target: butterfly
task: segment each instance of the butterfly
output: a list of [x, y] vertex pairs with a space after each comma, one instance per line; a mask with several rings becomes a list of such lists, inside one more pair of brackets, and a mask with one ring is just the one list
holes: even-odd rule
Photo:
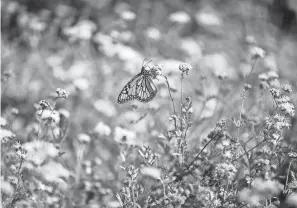
[[117, 102], [120, 104], [122, 104], [135, 99], [141, 102], [145, 103], [150, 101], [155, 97], [157, 93], [157, 89], [152, 80], [152, 77], [149, 71], [144, 68], [149, 64], [150, 61], [144, 65], [142, 64], [141, 72], [134, 77], [127, 83], [119, 94]]

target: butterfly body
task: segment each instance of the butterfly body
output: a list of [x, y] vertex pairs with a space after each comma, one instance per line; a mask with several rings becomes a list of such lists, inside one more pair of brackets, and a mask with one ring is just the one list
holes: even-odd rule
[[140, 73], [138, 74], [127, 83], [122, 90], [119, 95], [118, 100], [117, 100], [119, 104], [122, 104], [135, 99], [141, 102], [145, 102], [145, 103], [150, 101], [155, 97], [157, 93], [157, 89], [153, 83], [151, 75], [149, 71], [145, 69], [145, 66], [143, 66]]

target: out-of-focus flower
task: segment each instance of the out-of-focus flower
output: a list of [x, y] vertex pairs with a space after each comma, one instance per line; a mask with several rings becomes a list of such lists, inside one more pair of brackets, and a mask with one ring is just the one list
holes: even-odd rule
[[84, 78], [78, 78], [73, 81], [73, 85], [78, 89], [82, 91], [86, 90], [88, 89], [90, 84], [88, 79]]
[[10, 183], [3, 180], [1, 176], [1, 192], [9, 196], [13, 195], [14, 192], [14, 188], [13, 187]]
[[245, 42], [249, 45], [255, 45], [256, 44], [256, 40], [254, 36], [248, 35], [245, 37]]
[[19, 114], [19, 110], [16, 108], [12, 108], [11, 110], [11, 114], [15, 116]]
[[203, 43], [197, 43], [197, 41], [192, 38], [186, 38], [188, 39], [183, 39], [180, 44], [180, 48], [188, 55], [192, 58], [193, 61], [199, 61], [202, 56], [203, 52]]
[[192, 70], [193, 67], [189, 64], [187, 63], [183, 63], [179, 65], [179, 70], [183, 72], [181, 73], [186, 73], [187, 76], [189, 72], [191, 70]]
[[1, 117], [0, 118], [0, 126], [4, 126], [7, 125], [7, 120], [5, 118]]
[[94, 129], [95, 132], [102, 136], [109, 136], [111, 134], [111, 130], [110, 127], [101, 121], [98, 123], [97, 124]]
[[35, 142], [31, 142], [23, 144], [22, 147], [27, 152], [26, 155], [27, 160], [32, 162], [37, 165], [41, 165], [47, 158], [53, 158], [57, 156], [58, 156], [59, 151], [52, 143], [41, 141], [33, 141]]
[[60, 119], [59, 111], [58, 113], [56, 110], [52, 110], [46, 109], [42, 111], [41, 114], [41, 118], [42, 120], [46, 120], [51, 121], [55, 123], [59, 123]]
[[153, 167], [145, 166], [147, 167], [142, 167], [140, 171], [143, 174], [151, 177], [155, 179], [161, 179], [161, 170], [154, 167]]
[[177, 12], [170, 14], [169, 19], [171, 21], [177, 23], [184, 24], [190, 22], [191, 18], [190, 17], [186, 12], [182, 11], [177, 11]]
[[64, 28], [63, 30], [64, 34], [75, 40], [79, 39], [82, 40], [89, 40], [92, 36], [93, 32], [95, 31], [97, 27], [95, 23], [89, 20], [82, 20], [72, 27]]
[[252, 59], [264, 58], [266, 54], [266, 52], [261, 48], [256, 46], [252, 46], [254, 47], [251, 47], [249, 51], [251, 55]]
[[291, 93], [292, 91], [292, 86], [288, 84], [286, 84], [282, 86], [283, 91], [285, 91], [287, 93]]
[[202, 12], [198, 12], [195, 16], [195, 18], [198, 24], [206, 26], [218, 26], [222, 25], [222, 21], [221, 18], [217, 17], [219, 16], [214, 13], [216, 12], [204, 11], [200, 11]]
[[103, 99], [95, 101], [95, 103], [93, 104], [96, 110], [97, 110], [103, 114], [108, 117], [112, 117], [112, 116], [116, 115], [117, 112], [112, 102], [108, 100], [104, 100]]
[[65, 89], [58, 88], [56, 89], [57, 97], [58, 98], [64, 98], [64, 99], [68, 98], [69, 94]]
[[136, 145], [136, 134], [133, 132], [123, 128], [119, 127], [115, 127], [114, 136], [114, 140], [119, 143], [124, 143], [130, 145]]
[[151, 27], [147, 29], [146, 32], [147, 37], [148, 37], [153, 40], [159, 40], [161, 38], [161, 34], [160, 30], [154, 27]]
[[6, 140], [10, 140], [14, 138], [15, 138], [16, 135], [12, 132], [11, 131], [6, 129], [0, 128], [0, 137], [1, 143], [4, 143], [8, 141]]
[[91, 137], [88, 135], [84, 133], [80, 133], [77, 137], [77, 140], [82, 143], [86, 143], [87, 144], [91, 142]]
[[297, 207], [297, 193], [292, 193], [290, 194], [289, 194], [286, 200], [286, 202], [287, 204], [292, 206], [293, 207]]
[[134, 12], [130, 11], [123, 11], [120, 15], [122, 19], [126, 20], [127, 21], [131, 21], [135, 19], [136, 18], [136, 14]]
[[60, 115], [64, 116], [65, 118], [69, 118], [70, 116], [70, 114], [68, 110], [64, 109], [59, 109], [59, 111], [58, 111]]
[[52, 161], [50, 161], [50, 162], [34, 170], [35, 171], [40, 174], [40, 175], [46, 182], [55, 183], [57, 184], [60, 189], [65, 190], [67, 187], [67, 183], [65, 182], [69, 177], [71, 174], [69, 170], [64, 167], [59, 163]]
[[31, 18], [30, 18], [29, 22], [28, 27], [34, 31], [41, 32], [45, 30], [46, 28], [46, 23], [41, 21], [39, 18], [35, 17]]

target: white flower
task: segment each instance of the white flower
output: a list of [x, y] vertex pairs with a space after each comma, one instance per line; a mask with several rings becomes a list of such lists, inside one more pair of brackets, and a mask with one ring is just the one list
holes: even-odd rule
[[197, 22], [202, 25], [209, 26], [218, 26], [222, 24], [222, 20], [214, 13], [212, 12], [208, 12], [204, 11], [199, 13], [195, 16]]
[[1, 142], [6, 142], [7, 139], [11, 139], [15, 137], [16, 135], [12, 132], [9, 130], [1, 128], [0, 131], [0, 138]]
[[288, 103], [283, 103], [279, 104], [280, 109], [287, 113], [288, 114], [293, 117], [295, 114], [295, 108], [292, 103], [290, 103], [286, 102]]
[[254, 46], [250, 48], [250, 53], [253, 59], [264, 58], [266, 54], [266, 53], [262, 48], [255, 46]]
[[116, 109], [111, 101], [107, 100], [99, 99], [101, 100], [98, 100], [93, 104], [96, 110], [100, 112], [106, 116], [108, 117], [112, 117], [112, 116], [116, 115], [117, 112]]
[[40, 165], [49, 157], [53, 158], [54, 157], [58, 156], [59, 151], [52, 143], [41, 141], [33, 141], [35, 142], [31, 142], [23, 144], [23, 149], [26, 150], [27, 154], [26, 153], [27, 160], [28, 160], [36, 164], [36, 165]]
[[74, 39], [88, 40], [92, 37], [92, 33], [96, 30], [97, 27], [95, 23], [89, 20], [82, 20], [75, 25], [76, 26], [66, 28], [63, 30], [64, 34], [73, 38]]
[[7, 120], [5, 118], [1, 117], [0, 118], [0, 126], [4, 126], [7, 125]]
[[78, 89], [82, 91], [87, 90], [89, 87], [89, 80], [85, 78], [78, 78], [73, 81], [73, 85]]
[[98, 133], [99, 135], [104, 136], [109, 136], [111, 134], [111, 130], [109, 126], [104, 123], [100, 121], [101, 122], [97, 123], [96, 128], [95, 126], [94, 131]]
[[91, 139], [92, 138], [88, 135], [84, 133], [80, 133], [77, 138], [79, 142], [86, 143], [90, 143]]
[[121, 18], [125, 20], [130, 21], [134, 20], [136, 18], [136, 14], [131, 11], [124, 11], [120, 14], [121, 16]]
[[114, 138], [115, 141], [119, 143], [125, 143], [131, 145], [136, 145], [136, 134], [133, 132], [123, 128], [119, 127], [115, 127]]
[[180, 11], [170, 14], [169, 19], [170, 21], [182, 24], [188, 23], [191, 19], [189, 15], [183, 11]]
[[161, 34], [159, 30], [160, 29], [158, 29], [154, 27], [151, 27], [146, 30], [147, 37], [149, 37], [151, 39], [155, 40], [159, 40], [161, 38]]

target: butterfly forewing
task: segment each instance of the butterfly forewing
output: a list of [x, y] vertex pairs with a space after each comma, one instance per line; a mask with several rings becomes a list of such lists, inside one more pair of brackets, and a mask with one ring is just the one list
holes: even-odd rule
[[138, 74], [125, 85], [120, 94], [118, 98], [118, 103], [121, 104], [127, 102], [131, 100], [136, 99], [141, 102], [148, 102], [153, 99], [156, 95], [157, 93], [157, 89], [154, 84], [148, 72], [142, 68], [142, 72]]

